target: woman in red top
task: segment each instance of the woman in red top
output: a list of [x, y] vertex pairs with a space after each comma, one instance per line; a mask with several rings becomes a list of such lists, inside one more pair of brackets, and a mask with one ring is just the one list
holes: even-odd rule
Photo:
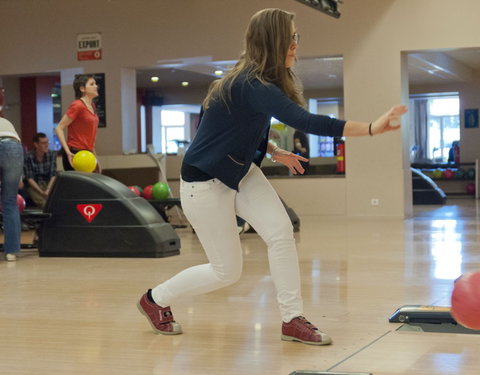
[[[72, 162], [74, 154], [81, 150], [88, 150], [95, 154], [95, 141], [99, 121], [93, 99], [98, 96], [98, 88], [95, 80], [92, 75], [79, 75], [74, 80], [73, 85], [76, 99], [72, 102], [56, 128], [55, 131], [60, 142], [63, 148], [63, 166], [64, 170], [73, 170]], [[97, 160], [97, 166], [94, 172], [101, 173], [101, 168]], [[68, 136], [65, 140], [64, 129], [68, 128]]]

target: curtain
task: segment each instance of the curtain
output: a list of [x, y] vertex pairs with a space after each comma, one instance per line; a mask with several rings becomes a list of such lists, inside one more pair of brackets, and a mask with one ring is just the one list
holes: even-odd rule
[[412, 151], [411, 158], [411, 163], [422, 163], [429, 162], [428, 153], [428, 114], [427, 107], [428, 99], [414, 99], [413, 102], [413, 121], [411, 121], [413, 128], [411, 131], [412, 138], [411, 151]]

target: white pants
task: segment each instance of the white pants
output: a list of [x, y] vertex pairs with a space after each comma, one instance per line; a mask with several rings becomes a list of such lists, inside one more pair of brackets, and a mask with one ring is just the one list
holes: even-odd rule
[[183, 211], [193, 227], [205, 251], [210, 263], [191, 267], [179, 273], [152, 290], [153, 299], [161, 306], [168, 306], [178, 298], [206, 293], [234, 283], [240, 278], [242, 270], [242, 251], [236, 223], [236, 214], [246, 220], [257, 232], [268, 246], [268, 256], [271, 274], [277, 290], [277, 297], [283, 322], [287, 322], [297, 316], [303, 315], [303, 304], [301, 296], [298, 260], [291, 221], [281, 201], [271, 185], [258, 167], [253, 164], [246, 176], [241, 181], [238, 192], [228, 187], [217, 179], [201, 182], [181, 182], [180, 192]]

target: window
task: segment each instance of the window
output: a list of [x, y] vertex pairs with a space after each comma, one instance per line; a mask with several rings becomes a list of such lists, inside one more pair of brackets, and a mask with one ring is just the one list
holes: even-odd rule
[[[334, 155], [334, 142], [332, 137], [322, 136], [318, 136], [317, 139], [317, 155], [315, 156], [322, 157], [333, 157]], [[311, 155], [312, 158], [315, 155]], [[334, 116], [329, 116], [332, 117]]]
[[428, 100], [428, 138], [429, 142], [428, 155], [430, 159], [436, 162], [448, 162], [449, 151], [454, 141], [459, 141], [460, 137], [459, 114], [459, 97], [454, 98], [438, 98]]
[[163, 110], [162, 109], [161, 114], [162, 136], [161, 135], [162, 143], [162, 152], [169, 154], [176, 154], [178, 150], [178, 141], [183, 141], [185, 138], [185, 113], [181, 111]]
[[162, 126], [184, 126], [185, 122], [185, 113], [180, 111], [166, 110], [162, 110], [161, 113], [161, 120]]
[[[309, 134], [310, 150], [310, 157], [335, 157], [334, 141], [334, 137], [320, 136]], [[325, 115], [334, 118], [339, 118], [340, 106], [340, 101], [337, 99], [311, 99], [309, 102], [309, 106], [310, 112]]]
[[175, 105], [151, 106], [140, 106], [139, 111], [139, 147], [143, 153], [146, 149], [146, 144], [152, 144], [155, 153], [172, 154], [183, 154], [187, 149], [191, 139], [194, 137], [198, 120], [200, 109], [200, 105], [174, 104]]
[[178, 151], [178, 146], [179, 146], [177, 141], [183, 141], [185, 137], [184, 126], [164, 126], [164, 135], [162, 145], [162, 149], [168, 154], [176, 154]]
[[154, 146], [155, 152], [160, 153], [176, 154], [178, 150], [178, 141], [185, 141], [185, 129], [188, 124], [186, 123], [188, 114], [183, 111], [169, 110], [162, 110], [160, 106], [152, 106], [152, 142]]
[[453, 143], [460, 140], [460, 124], [459, 111], [460, 103], [458, 93], [449, 93], [447, 94], [436, 94], [416, 95], [411, 97], [411, 114], [412, 118], [411, 125], [411, 146], [412, 154], [411, 161], [414, 163], [425, 163], [429, 162], [438, 163], [445, 163], [449, 161], [449, 152]]
[[146, 109], [144, 105], [141, 105], [140, 108], [140, 152], [146, 152], [147, 150], [146, 145], [147, 143], [146, 138]]

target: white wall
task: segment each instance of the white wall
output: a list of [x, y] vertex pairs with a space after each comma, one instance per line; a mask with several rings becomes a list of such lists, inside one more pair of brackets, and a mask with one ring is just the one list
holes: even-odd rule
[[19, 79], [17, 78], [3, 77], [3, 87], [5, 90], [4, 114], [7, 119], [9, 119], [16, 129], [18, 134], [21, 134], [21, 111], [20, 88]]
[[[479, 0], [434, 0], [349, 0], [340, 6], [342, 18], [333, 19], [295, 1], [287, 0], [252, 0], [236, 1], [214, 0], [145, 0], [134, 2], [130, 0], [85, 0], [80, 2], [60, 0], [16, 0], [0, 2], [3, 29], [16, 32], [0, 33], [0, 51], [9, 51], [0, 55], [0, 75], [56, 71], [62, 72], [62, 103], [67, 106], [70, 99], [63, 87], [72, 83], [65, 73], [76, 70], [106, 74], [106, 101], [108, 121], [107, 127], [99, 130], [97, 145], [98, 152], [105, 155], [120, 154], [129, 147], [130, 136], [122, 134], [131, 127], [132, 117], [122, 107], [131, 93], [123, 92], [125, 80], [124, 69], [154, 66], [160, 60], [176, 60], [189, 57], [206, 56], [214, 60], [231, 60], [237, 58], [241, 50], [245, 27], [251, 15], [260, 8], [279, 7], [297, 13], [296, 22], [302, 37], [299, 56], [344, 55], [344, 92], [346, 117], [370, 122], [398, 101], [407, 103], [408, 83], [401, 51], [454, 48], [480, 47], [478, 24]], [[357, 215], [408, 217], [411, 211], [410, 173], [408, 167], [408, 125], [401, 132], [369, 138], [347, 140], [346, 213], [352, 217]], [[76, 41], [77, 33], [102, 32], [103, 61], [76, 62]], [[479, 129], [470, 129], [466, 135], [472, 140], [479, 139]], [[378, 208], [369, 204], [372, 197], [379, 198], [381, 203]]]

